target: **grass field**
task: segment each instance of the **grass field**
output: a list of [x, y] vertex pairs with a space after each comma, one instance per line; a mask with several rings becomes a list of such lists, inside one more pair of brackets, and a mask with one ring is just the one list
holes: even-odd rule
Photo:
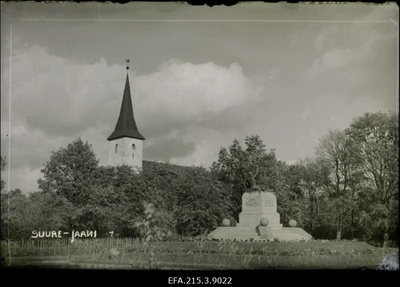
[[161, 242], [142, 243], [134, 239], [94, 239], [78, 240], [72, 243], [65, 239], [51, 240], [32, 240], [16, 242], [1, 241], [2, 266], [16, 268], [25, 267], [104, 269], [183, 269], [194, 270], [265, 269], [376, 269], [388, 254], [397, 254], [391, 258], [398, 258], [398, 249], [392, 248], [384, 249], [372, 246], [364, 242], [314, 240], [302, 242], [229, 242], [225, 241]]

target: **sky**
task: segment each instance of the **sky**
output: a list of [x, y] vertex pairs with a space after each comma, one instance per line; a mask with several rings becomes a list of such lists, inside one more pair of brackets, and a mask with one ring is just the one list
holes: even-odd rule
[[38, 190], [37, 180], [43, 176], [40, 170], [50, 158], [51, 152], [66, 146], [79, 137], [90, 143], [101, 165], [108, 165], [108, 137], [113, 131], [118, 118], [126, 78], [125, 59], [130, 59], [129, 76], [135, 117], [139, 130], [145, 136], [143, 155], [145, 160], [169, 161], [176, 164], [208, 167], [217, 160], [220, 148], [230, 146], [235, 138], [244, 146], [246, 136], [259, 135], [268, 149], [275, 149], [277, 158], [290, 164], [313, 155], [320, 138], [330, 130], [347, 128], [354, 118], [369, 112], [398, 111], [398, 33], [399, 11], [396, 3], [378, 4], [355, 3], [337, 4], [302, 4], [246, 2], [231, 6], [194, 6], [184, 3], [165, 3], [135, 2], [127, 4], [103, 3], [1, 3], [1, 154], [9, 163], [1, 175], [7, 190], [19, 188], [25, 193]]

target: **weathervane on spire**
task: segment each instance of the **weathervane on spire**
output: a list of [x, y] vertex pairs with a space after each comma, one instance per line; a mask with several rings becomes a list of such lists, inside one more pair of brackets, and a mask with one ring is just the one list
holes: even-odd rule
[[126, 59], [126, 63], [127, 63], [126, 69], [129, 70], [129, 65], [130, 59]]

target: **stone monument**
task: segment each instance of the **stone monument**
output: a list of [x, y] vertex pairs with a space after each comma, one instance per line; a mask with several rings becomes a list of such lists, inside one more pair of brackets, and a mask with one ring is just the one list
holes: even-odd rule
[[312, 236], [299, 227], [284, 227], [280, 222], [280, 216], [277, 210], [277, 202], [275, 194], [271, 192], [262, 191], [258, 188], [253, 188], [242, 195], [242, 211], [239, 215], [239, 223], [233, 227], [227, 226], [219, 227], [213, 231], [208, 235], [208, 239], [227, 240], [277, 240], [281, 241], [302, 240], [308, 240], [312, 238]]
[[274, 229], [281, 229], [282, 225], [280, 222], [280, 216], [277, 212], [277, 202], [275, 194], [271, 192], [259, 191], [255, 191], [251, 192], [245, 192], [242, 196], [242, 211], [239, 215], [239, 222], [238, 227], [250, 227], [255, 228], [259, 225], [262, 218], [267, 218], [269, 222], [269, 226]]

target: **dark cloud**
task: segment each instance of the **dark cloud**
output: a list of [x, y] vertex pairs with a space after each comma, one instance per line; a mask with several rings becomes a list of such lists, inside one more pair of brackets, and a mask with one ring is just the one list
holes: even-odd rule
[[195, 150], [195, 143], [185, 143], [178, 139], [172, 138], [173, 139], [166, 138], [160, 137], [162, 138], [155, 138], [152, 140], [152, 144], [145, 146], [144, 151], [144, 156], [149, 160], [155, 160], [168, 161], [175, 158], [179, 158], [187, 156], [192, 154]]
[[[182, 131], [190, 127], [187, 122], [175, 119], [173, 119], [170, 115], [166, 114], [161, 114], [157, 115], [156, 119], [152, 120], [152, 117], [156, 117], [153, 113], [147, 113], [144, 111], [136, 116], [137, 118], [143, 120], [137, 120], [137, 123], [145, 137], [151, 139], [151, 138], [166, 137], [173, 131]], [[146, 114], [148, 115], [141, 115]]]

